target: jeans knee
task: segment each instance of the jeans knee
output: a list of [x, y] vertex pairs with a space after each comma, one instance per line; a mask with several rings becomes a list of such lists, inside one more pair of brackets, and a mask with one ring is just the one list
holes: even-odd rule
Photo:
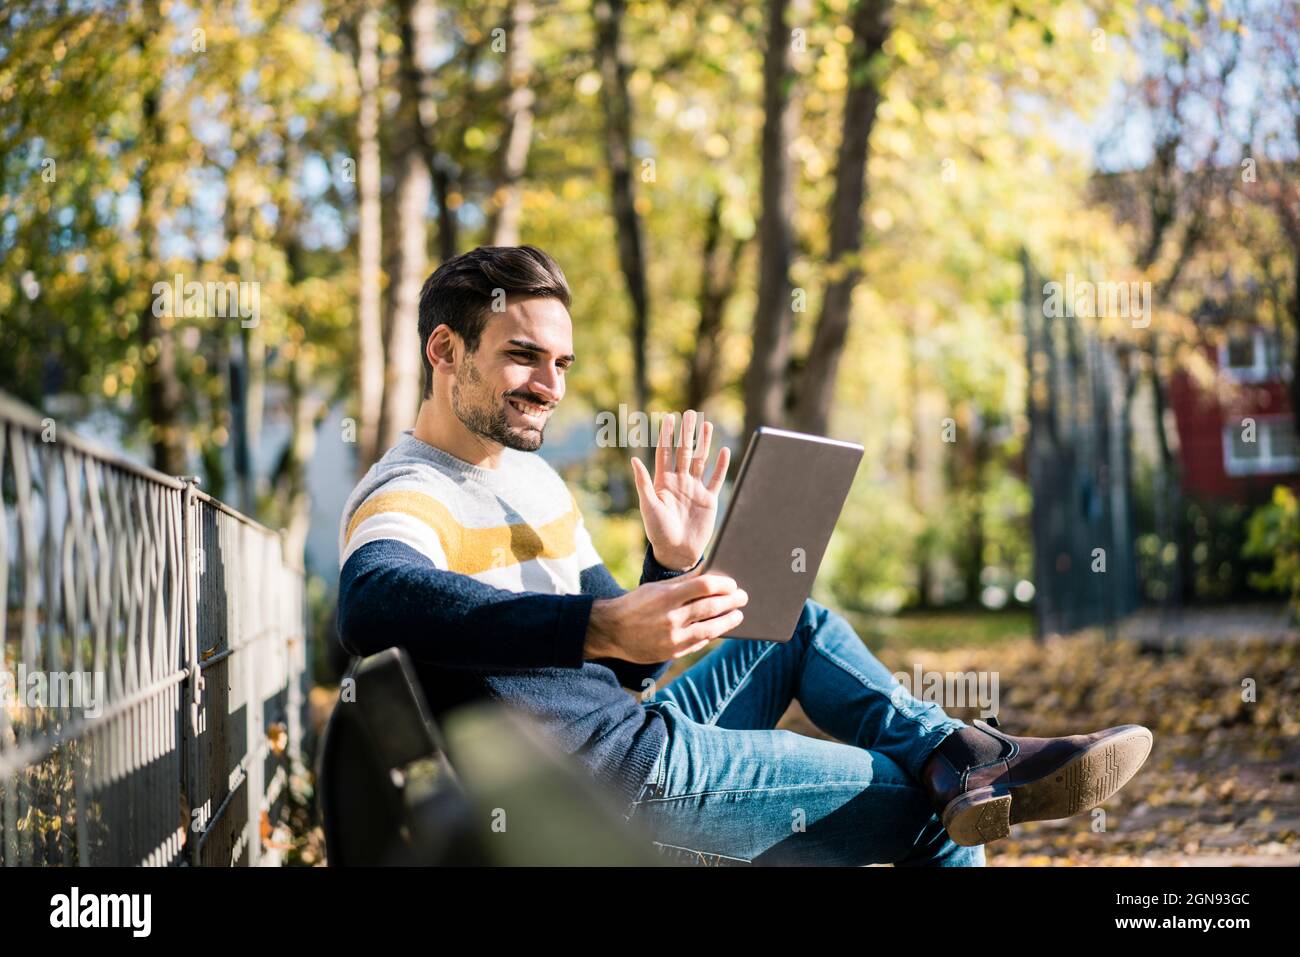
[[796, 630], [796, 636], [806, 645], [811, 645], [814, 639], [823, 647], [837, 653], [845, 649], [851, 649], [851, 653], [855, 654], [866, 648], [856, 630], [846, 618], [838, 612], [811, 599], [807, 599]]
[[860, 641], [856, 631], [849, 621], [834, 609], [809, 598], [805, 602], [796, 627], [796, 634], [810, 640], [814, 636], [842, 641], [851, 637], [856, 641]]
[[806, 637], [816, 630], [828, 612], [827, 608], [810, 598], [805, 600], [800, 616], [796, 624], [795, 634]]

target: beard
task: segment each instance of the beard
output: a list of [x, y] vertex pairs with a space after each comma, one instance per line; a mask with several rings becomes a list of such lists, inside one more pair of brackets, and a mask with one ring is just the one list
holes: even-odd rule
[[[540, 428], [510, 425], [505, 406], [505, 396], [496, 397], [490, 393], [476, 367], [467, 357], [465, 364], [465, 377], [468, 388], [462, 391], [459, 378], [453, 383], [451, 394], [453, 412], [464, 426], [472, 433], [509, 448], [531, 452], [540, 448], [544, 441], [544, 425]], [[536, 400], [522, 396], [528, 401]]]

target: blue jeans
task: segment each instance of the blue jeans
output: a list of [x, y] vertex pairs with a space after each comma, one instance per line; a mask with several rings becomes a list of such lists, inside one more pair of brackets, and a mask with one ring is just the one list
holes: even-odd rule
[[[967, 725], [947, 715], [937, 703], [925, 703], [912, 696], [874, 656], [842, 616], [809, 599], [789, 642], [727, 640], [644, 703], [663, 717], [669, 736], [646, 784], [624, 817], [638, 819], [664, 851], [682, 856], [717, 855], [763, 864], [984, 866], [984, 847], [963, 847], [950, 840], [919, 781], [921, 766], [947, 735]], [[792, 700], [798, 700], [812, 723], [839, 741], [828, 741], [774, 728]]]

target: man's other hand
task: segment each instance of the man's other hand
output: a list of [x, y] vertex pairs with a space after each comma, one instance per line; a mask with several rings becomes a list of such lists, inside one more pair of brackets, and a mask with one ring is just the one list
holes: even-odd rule
[[737, 627], [744, 619], [740, 609], [748, 602], [748, 596], [729, 575], [710, 573], [645, 584], [617, 598], [598, 600], [593, 603], [584, 650], [585, 659], [611, 657], [642, 664], [658, 663], [690, 654]]

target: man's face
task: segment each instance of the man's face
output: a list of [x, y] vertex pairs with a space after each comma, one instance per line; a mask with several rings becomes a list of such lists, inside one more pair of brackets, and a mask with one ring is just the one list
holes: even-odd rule
[[464, 355], [452, 389], [452, 407], [459, 420], [471, 432], [503, 446], [523, 451], [535, 451], [542, 445], [545, 425], [565, 391], [565, 372], [573, 360], [571, 317], [562, 302], [548, 298], [531, 298], [509, 303], [504, 313], [490, 314], [476, 352]]

